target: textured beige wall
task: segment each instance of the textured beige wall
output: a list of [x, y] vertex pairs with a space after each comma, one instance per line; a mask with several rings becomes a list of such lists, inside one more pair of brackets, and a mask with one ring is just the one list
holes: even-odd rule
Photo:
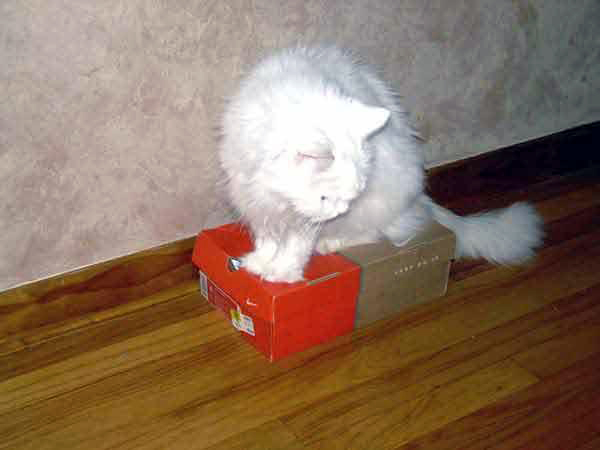
[[403, 97], [415, 122], [427, 139], [427, 160], [433, 165], [600, 119], [600, 2], [593, 0], [566, 1], [562, 0], [455, 0], [451, 1], [397, 0], [295, 0], [291, 1], [227, 0], [3, 0], [0, 4], [0, 178], [2, 186], [0, 209], [0, 289], [190, 235], [221, 217], [210, 195], [214, 172], [209, 165], [215, 150], [215, 129], [225, 96], [235, 87], [241, 73], [263, 53], [291, 43], [332, 42], [360, 51], [368, 61], [378, 64]]

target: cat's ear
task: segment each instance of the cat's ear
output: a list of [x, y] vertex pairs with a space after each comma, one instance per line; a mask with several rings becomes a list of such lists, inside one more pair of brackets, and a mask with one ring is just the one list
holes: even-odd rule
[[386, 124], [390, 117], [390, 111], [384, 108], [378, 107], [367, 106], [358, 102], [352, 102], [352, 113], [350, 118], [352, 129], [355, 130], [359, 134], [361, 138], [365, 138], [379, 130]]

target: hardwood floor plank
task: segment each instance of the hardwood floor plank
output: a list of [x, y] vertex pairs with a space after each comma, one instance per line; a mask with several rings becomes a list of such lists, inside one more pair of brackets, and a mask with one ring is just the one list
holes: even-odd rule
[[600, 205], [600, 183], [595, 183], [585, 187], [560, 195], [554, 196], [543, 201], [535, 202], [535, 206], [537, 210], [542, 216], [546, 224], [559, 220], [596, 206]]
[[595, 206], [579, 212], [563, 219], [549, 223], [545, 230], [547, 234], [545, 245], [551, 246], [582, 234], [588, 233], [600, 228], [600, 206]]
[[[133, 354], [116, 352], [127, 364], [135, 354], [143, 355], [129, 371], [114, 373], [113, 365], [125, 367], [121, 360], [106, 361], [107, 371], [98, 378], [98, 367], [85, 365], [85, 355], [69, 360], [67, 378], [75, 386], [69, 389], [51, 384], [55, 394], [43, 400], [16, 408], [0, 416], [0, 448], [52, 448], [51, 442], [61, 442], [68, 448], [112, 448], [130, 440], [129, 428], [134, 429], [165, 416], [167, 423], [184, 423], [198, 408], [239, 391], [254, 383], [262, 383], [268, 378], [277, 376], [281, 369], [270, 364], [245, 343], [233, 328], [216, 311], [201, 316], [205, 323], [189, 321], [181, 334], [173, 329], [152, 334], [153, 340], [146, 337], [131, 339], [119, 344], [126, 352], [129, 348]], [[204, 447], [251, 427], [242, 425], [228, 429], [208, 442], [201, 435], [198, 440]], [[50, 368], [56, 371], [62, 367], [49, 366], [40, 372], [40, 376]], [[34, 385], [31, 389], [35, 395], [41, 389]], [[161, 354], [156, 345], [163, 348], [167, 354]], [[200, 445], [192, 440], [189, 445]], [[210, 413], [204, 417], [210, 421]]]
[[448, 423], [474, 412], [487, 405], [492, 404], [504, 397], [535, 383], [537, 379], [509, 361], [504, 361], [496, 365], [485, 368], [447, 384], [442, 383], [433, 387], [430, 391], [415, 397], [412, 392], [400, 391], [361, 405], [347, 412], [340, 411], [338, 415], [321, 421], [318, 426], [307, 429], [294, 427], [295, 423], [290, 424], [295, 428], [309, 449], [359, 449], [376, 448], [381, 450], [394, 448], [411, 440], [439, 428]]
[[199, 293], [194, 293], [131, 311], [131, 304], [123, 314], [107, 318], [89, 317], [84, 321], [76, 321], [77, 327], [73, 323], [65, 330], [63, 326], [60, 334], [54, 327], [41, 333], [32, 333], [22, 336], [22, 346], [0, 357], [0, 381], [26, 373], [69, 358], [123, 341], [129, 338], [150, 332], [172, 324], [210, 312], [212, 309]]
[[[586, 444], [600, 432], [600, 405], [590, 411], [578, 416], [571, 414], [575, 417], [566, 417], [561, 413], [537, 422], [532, 426], [522, 432], [514, 435], [500, 444], [504, 448], [512, 448], [520, 450], [551, 450], [574, 449]], [[596, 400], [600, 401], [600, 393], [592, 392]], [[579, 405], [564, 405], [576, 410]], [[557, 434], [556, 430], [563, 430]]]
[[0, 414], [26, 406], [33, 403], [79, 389], [85, 386], [148, 362], [163, 358], [171, 354], [204, 345], [220, 337], [233, 334], [233, 331], [216, 311], [178, 322], [151, 332], [61, 361], [8, 379], [0, 383]]
[[514, 354], [588, 322], [600, 318], [600, 285], [596, 285], [591, 291], [561, 299], [541, 310], [529, 314], [432, 355], [391, 373], [320, 400], [301, 409], [283, 419], [284, 423], [292, 425], [299, 436], [310, 435], [325, 422], [365, 404], [374, 402], [378, 399], [396, 395], [400, 392], [406, 392], [408, 398], [417, 397], [443, 383], [457, 380], [475, 371], [500, 362]]
[[238, 434], [215, 445], [209, 447], [208, 450], [302, 450], [306, 448], [294, 435], [291, 431], [284, 427], [282, 423], [276, 420]]
[[586, 323], [575, 329], [571, 329], [566, 333], [512, 356], [514, 360], [520, 365], [541, 378], [547, 377], [581, 360], [594, 355], [600, 356], [600, 317], [595, 317], [592, 322]]
[[[240, 404], [239, 397], [224, 399], [217, 405], [203, 405], [191, 414], [184, 416], [178, 415], [176, 420], [172, 417], [167, 418], [163, 417], [153, 421], [153, 427], [144, 427], [144, 433], [136, 433], [129, 438], [123, 439], [105, 446], [106, 440], [100, 436], [96, 439], [87, 442], [88, 448], [111, 448], [115, 445], [120, 446], [153, 449], [163, 448], [168, 445], [178, 448], [189, 448], [193, 445], [197, 448], [204, 448], [200, 442], [208, 443], [224, 433], [231, 433], [231, 428], [245, 428], [245, 425], [260, 423], [260, 419], [276, 407], [275, 402], [267, 402], [262, 396], [258, 396], [247, 393], [251, 398], [253, 404], [260, 404], [263, 408], [250, 411], [248, 404]], [[522, 369], [511, 365], [515, 369], [494, 371], [489, 377], [495, 379], [499, 383], [493, 388], [497, 395], [501, 395], [504, 390], [503, 386], [507, 389], [515, 389], [522, 384], [531, 382], [536, 379]], [[267, 388], [270, 393], [278, 398], [276, 403], [282, 403], [278, 393]], [[485, 386], [490, 387], [493, 383], [491, 379], [485, 378]], [[459, 389], [454, 387], [453, 393], [457, 393]], [[230, 421], [231, 414], [236, 416]], [[229, 411], [228, 415], [220, 413]], [[287, 396], [292, 395], [288, 390]]]
[[0, 292], [0, 336], [4, 337], [16, 333], [76, 318], [82, 315], [105, 310], [132, 301], [158, 294], [169, 295], [168, 289], [180, 289], [179, 285], [195, 288], [196, 272], [191, 263], [191, 253], [193, 245], [193, 238], [179, 241], [98, 264], [5, 291]]
[[[18, 396], [37, 403], [0, 417], [0, 435], [6, 435], [8, 429], [28, 429], [26, 436], [14, 435], [4, 442], [10, 447], [19, 439], [32, 443], [42, 436], [69, 443], [70, 448], [112, 448], [119, 445], [158, 448], [170, 445], [184, 447], [201, 443], [206, 446], [303, 408], [335, 393], [410, 365], [452, 346], [545, 307], [552, 302], [584, 290], [597, 282], [600, 260], [597, 256], [600, 233], [593, 233], [552, 249], [540, 258], [540, 265], [505, 278], [506, 269], [497, 268], [497, 281], [487, 272], [483, 281], [473, 282], [473, 277], [457, 284], [463, 284], [436, 310], [433, 306], [372, 327], [359, 332], [349, 341], [306, 359], [299, 358], [296, 365], [269, 365], [235, 335], [225, 336], [214, 349], [209, 347], [201, 325], [189, 321], [182, 339], [187, 352], [183, 367], [172, 368], [172, 360], [154, 354], [155, 345], [162, 345], [167, 353], [181, 352], [181, 345], [175, 341], [162, 344], [161, 333], [155, 334], [157, 342], [147, 346], [143, 341], [132, 345], [134, 338], [119, 344], [125, 349], [134, 347], [151, 354], [146, 365], [131, 365], [126, 372], [115, 373], [114, 364], [98, 357], [109, 353], [112, 346], [95, 352], [95, 359], [83, 355], [46, 368], [37, 375], [39, 379], [18, 377], [21, 388], [32, 387]], [[54, 370], [58, 377], [62, 367], [72, 388], [67, 392], [55, 382], [47, 389], [32, 383], [44, 381], [43, 373]], [[577, 253], [567, 267], [557, 263], [553, 258], [583, 245], [588, 253]], [[196, 358], [202, 362], [194, 366], [194, 341], [204, 343], [195, 351], [210, 352]], [[223, 333], [232, 332], [227, 322], [217, 320], [214, 325]], [[77, 404], [77, 409], [64, 409], [64, 404]], [[87, 365], [99, 364], [99, 372]], [[51, 391], [52, 397], [40, 402]], [[145, 378], [156, 381], [149, 386]], [[197, 333], [191, 339], [187, 333]]]
[[[42, 325], [32, 328], [26, 327], [5, 337], [0, 345], [0, 355], [5, 355], [14, 351], [30, 347], [38, 343], [52, 339], [58, 336], [62, 336], [104, 320], [133, 311], [162, 303], [187, 294], [193, 294], [198, 291], [197, 280], [177, 284], [170, 288], [159, 291], [151, 295], [128, 299], [111, 307], [105, 303], [101, 303], [107, 308], [101, 307], [96, 310], [92, 305], [83, 305], [74, 311], [61, 317], [57, 316]], [[83, 303], [87, 301], [84, 297], [80, 299]], [[114, 301], [119, 302], [118, 295]], [[67, 305], [63, 305], [67, 309], [71, 308]]]
[[[590, 358], [575, 365], [518, 393], [477, 411], [434, 432], [419, 438], [398, 448], [404, 450], [426, 449], [431, 450], [454, 450], [458, 448], [467, 450], [492, 449], [510, 449], [517, 448], [524, 443], [521, 434], [529, 432], [553, 417], [565, 424], [597, 409], [599, 399], [600, 363], [597, 358]], [[565, 433], [569, 432], [569, 428], [559, 428], [560, 432]], [[551, 440], [553, 434], [545, 436]]]
[[[449, 284], [447, 293], [442, 302], [455, 299], [469, 300], [482, 294], [482, 292], [494, 286], [503, 286], [508, 283], [518, 288], [523, 280], [534, 277], [545, 278], [545, 274], [549, 271], [560, 273], [562, 267], [572, 271], [577, 265], [589, 263], [596, 264], [597, 255], [583, 255], [589, 248], [592, 253], [598, 244], [598, 229], [594, 227], [594, 230], [571, 238], [558, 244], [543, 248], [539, 252], [535, 261], [528, 266], [520, 268], [501, 268], [493, 265], [489, 270], [478, 273], [466, 278]], [[567, 290], [573, 289], [578, 290], [575, 285], [569, 283], [564, 286]], [[536, 285], [543, 289], [545, 283]], [[583, 261], [577, 262], [578, 254]], [[549, 281], [553, 279], [548, 276]]]
[[596, 450], [600, 448], [600, 433], [597, 433], [592, 439], [585, 443], [576, 447], [573, 447], [573, 450]]
[[[518, 448], [545, 429], [545, 424], [551, 421], [565, 425], [595, 411], [600, 403], [600, 360], [596, 358], [590, 358], [562, 371], [496, 403], [483, 408], [438, 430], [397, 448], [404, 450], [425, 449], [429, 450], [484, 449], [511, 449]], [[570, 434], [573, 430], [566, 426], [553, 429], [551, 434], [547, 430], [542, 433], [551, 444], [557, 433]], [[570, 447], [554, 447], [558, 450]], [[525, 447], [533, 449], [538, 447]]]

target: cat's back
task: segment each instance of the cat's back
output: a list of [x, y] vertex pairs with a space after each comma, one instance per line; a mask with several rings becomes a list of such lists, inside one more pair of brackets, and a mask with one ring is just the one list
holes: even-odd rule
[[350, 53], [333, 46], [299, 47], [301, 46], [282, 50], [262, 60], [249, 74], [242, 86], [242, 93], [254, 96], [266, 93], [270, 95], [274, 92], [292, 89], [315, 91], [326, 87], [334, 88], [352, 97], [359, 98], [364, 97], [363, 92], [368, 86], [367, 72], [368, 68], [359, 63]]
[[255, 77], [275, 82], [280, 79], [306, 77], [310, 78], [318, 76], [333, 81], [351, 74], [355, 71], [355, 63], [350, 55], [338, 48], [321, 46], [322, 47], [294, 47], [282, 50], [268, 57], [258, 64], [255, 69]]

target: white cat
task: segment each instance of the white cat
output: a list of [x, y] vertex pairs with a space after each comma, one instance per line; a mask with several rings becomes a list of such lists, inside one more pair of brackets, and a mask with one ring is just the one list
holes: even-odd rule
[[517, 203], [508, 208], [474, 216], [460, 217], [437, 205], [424, 194], [423, 157], [416, 138], [395, 95], [370, 68], [358, 62], [347, 53], [332, 47], [287, 49], [266, 59], [250, 72], [227, 107], [223, 122], [223, 138], [219, 155], [221, 165], [225, 172], [229, 199], [253, 232], [255, 249], [240, 260], [243, 267], [269, 281], [292, 282], [303, 279], [303, 269], [314, 250], [325, 253], [386, 238], [399, 245], [410, 239], [430, 221], [435, 220], [453, 230], [457, 237], [457, 256], [482, 257], [499, 264], [521, 263], [532, 256], [542, 237], [541, 220], [533, 208], [526, 203]]

